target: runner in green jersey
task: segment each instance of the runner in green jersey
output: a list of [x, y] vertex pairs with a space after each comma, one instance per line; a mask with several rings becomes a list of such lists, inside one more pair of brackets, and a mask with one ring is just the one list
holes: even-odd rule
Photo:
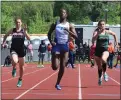
[[94, 41], [96, 41], [96, 45], [95, 56], [95, 60], [97, 64], [98, 68], [98, 74], [99, 78], [98, 83], [100, 86], [102, 83], [102, 73], [103, 71], [103, 76], [105, 81], [108, 81], [108, 76], [106, 72], [107, 60], [107, 59], [109, 55], [108, 49], [109, 39], [109, 35], [112, 35], [114, 38], [116, 43], [116, 47], [118, 47], [118, 43], [116, 35], [117, 34], [109, 30], [106, 30], [105, 27], [105, 22], [104, 20], [100, 20], [98, 23], [98, 26], [96, 30], [94, 31], [92, 39], [92, 43], [94, 43]]

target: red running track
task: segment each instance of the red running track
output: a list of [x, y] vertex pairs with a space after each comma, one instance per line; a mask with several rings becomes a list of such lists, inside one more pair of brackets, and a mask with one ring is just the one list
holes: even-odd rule
[[11, 75], [11, 72], [12, 68], [10, 67], [3, 67], [2, 70], [2, 99], [120, 99], [120, 69], [108, 69], [107, 72], [109, 76], [109, 81], [107, 82], [103, 82], [102, 86], [98, 86], [98, 79], [97, 68], [90, 68], [90, 65], [86, 64], [76, 64], [76, 68], [75, 69], [69, 68], [65, 68], [65, 73], [63, 77], [61, 82], [62, 90], [56, 90], [54, 86], [55, 86], [56, 81], [58, 73], [58, 69], [57, 71], [53, 71], [50, 66], [51, 65], [45, 65], [45, 67], [43, 68], [37, 68], [35, 64], [29, 64], [25, 66], [25, 67], [23, 79], [23, 83], [22, 87], [19, 88], [17, 87], [16, 86], [18, 79], [19, 70], [17, 68], [17, 76], [13, 78]]

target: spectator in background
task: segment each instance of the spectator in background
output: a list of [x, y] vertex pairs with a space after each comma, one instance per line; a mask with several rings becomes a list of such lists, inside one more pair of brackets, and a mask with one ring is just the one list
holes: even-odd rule
[[89, 44], [88, 46], [86, 41], [84, 45], [83, 44], [84, 52], [84, 62], [87, 58], [88, 60], [88, 64], [90, 60], [89, 54], [90, 56], [90, 51]]
[[81, 59], [84, 63], [84, 57], [85, 53], [84, 50], [82, 43], [80, 43], [80, 44], [77, 51], [78, 53], [77, 52], [78, 55], [78, 59], [80, 63]]
[[[44, 65], [43, 64], [46, 51], [47, 48], [46, 47], [45, 41], [43, 40], [42, 40], [38, 50], [39, 54], [38, 56], [39, 56], [38, 66], [36, 67], [44, 67]], [[40, 63], [40, 58], [41, 60], [41, 66]]]
[[119, 46], [119, 50], [117, 50], [118, 54], [116, 62], [117, 63], [113, 66], [116, 68], [119, 61], [120, 61], [120, 68], [121, 66], [121, 47], [120, 43], [118, 43]]
[[73, 60], [74, 66], [75, 68], [75, 63], [76, 55], [76, 51], [78, 48], [78, 47], [75, 43], [75, 41], [73, 41], [74, 45], [73, 56]]
[[33, 60], [33, 48], [31, 40], [30, 42], [28, 42], [27, 50], [27, 54], [28, 62], [32, 62]]
[[114, 48], [112, 43], [110, 41], [108, 48], [109, 56], [107, 62], [109, 67], [108, 68], [112, 69], [113, 67], [113, 62], [114, 52]]
[[86, 41], [84, 45], [83, 43], [83, 47], [85, 48], [89, 47], [88, 46]]
[[70, 65], [73, 69], [74, 67], [74, 51], [75, 47], [73, 41], [74, 40], [73, 37], [70, 37], [69, 42], [69, 58], [67, 67], [70, 67]]
[[51, 55], [52, 45], [49, 43], [47, 47], [48, 53], [48, 61], [51, 61]]
[[11, 59], [9, 54], [5, 59], [4, 66], [2, 67], [9, 66], [11, 65]]

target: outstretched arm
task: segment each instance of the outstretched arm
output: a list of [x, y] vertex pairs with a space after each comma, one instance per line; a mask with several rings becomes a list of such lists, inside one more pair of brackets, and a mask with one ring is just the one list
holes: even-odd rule
[[6, 40], [8, 36], [12, 33], [13, 29], [12, 29], [7, 32], [9, 33], [6, 33], [3, 39], [3, 41], [2, 45], [4, 45]]

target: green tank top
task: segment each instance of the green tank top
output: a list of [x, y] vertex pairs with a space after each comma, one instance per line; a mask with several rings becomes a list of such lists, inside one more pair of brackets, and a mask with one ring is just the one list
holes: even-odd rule
[[99, 48], [101, 47], [108, 48], [109, 42], [109, 36], [106, 32], [105, 35], [99, 34], [98, 38], [97, 39], [96, 47]]

